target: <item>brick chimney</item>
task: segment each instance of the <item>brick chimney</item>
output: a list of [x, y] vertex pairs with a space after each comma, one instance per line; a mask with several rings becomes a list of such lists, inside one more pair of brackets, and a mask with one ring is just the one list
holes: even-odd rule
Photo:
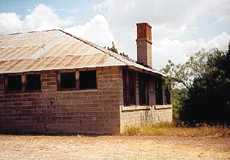
[[137, 37], [136, 41], [137, 45], [137, 59], [138, 63], [140, 63], [147, 66], [152, 67], [152, 36], [151, 29], [152, 27], [147, 23], [137, 23]]

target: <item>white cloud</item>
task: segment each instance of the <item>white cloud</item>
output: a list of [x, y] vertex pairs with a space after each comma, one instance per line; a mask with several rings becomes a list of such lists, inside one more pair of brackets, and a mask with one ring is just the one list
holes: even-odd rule
[[21, 17], [15, 13], [0, 13], [0, 33], [4, 34], [16, 32], [30, 31], [33, 30], [43, 30], [57, 28], [62, 27], [64, 23], [65, 25], [65, 21], [61, 20], [59, 16], [55, 14], [54, 10], [45, 5], [41, 4], [39, 4], [39, 5], [35, 7], [29, 15], [27, 15], [23, 18]]
[[114, 41], [114, 38], [110, 30], [109, 25], [107, 21], [104, 16], [100, 15], [97, 15], [83, 25], [77, 25], [66, 29], [66, 31], [73, 34], [88, 40], [90, 40], [93, 42], [103, 46], [110, 46], [112, 41]]
[[4, 34], [5, 33], [20, 32], [22, 28], [22, 22], [17, 14], [13, 13], [0, 13], [0, 33]]
[[75, 24], [73, 17], [67, 17], [63, 19], [55, 13], [55, 10], [43, 4], [40, 4], [34, 8], [30, 13], [24, 17], [21, 17], [15, 13], [0, 13], [0, 34], [5, 34], [19, 32], [32, 31], [45, 30], [57, 28], [65, 28], [65, 30], [77, 36], [81, 37], [99, 44], [103, 46], [111, 45], [111, 43], [114, 39], [109, 27], [108, 23], [104, 16], [99, 14], [95, 16], [87, 22], [83, 24]]
[[[95, 12], [99, 12], [105, 16], [109, 23], [115, 39], [119, 42], [118, 44], [120, 48], [123, 48], [126, 53], [133, 58], [136, 58], [136, 47], [135, 43], [136, 35], [136, 28], [135, 23], [142, 22], [149, 22], [153, 27], [153, 64], [155, 68], [161, 68], [170, 59], [177, 63], [184, 62], [187, 56], [203, 48], [207, 49], [214, 48], [226, 48], [228, 42], [230, 38], [228, 33], [230, 30], [224, 30], [216, 32], [215, 28], [210, 24], [210, 22], [221, 21], [229, 22], [230, 18], [230, 5], [229, 0], [217, 0], [219, 1], [211, 0], [175, 0], [171, 1], [153, 0], [144, 0], [146, 1], [134, 0], [125, 1], [123, 0], [103, 0], [94, 7]], [[202, 27], [208, 27], [207, 29], [203, 29]], [[206, 35], [211, 33], [213, 36]], [[201, 32], [206, 30], [206, 33]]]
[[29, 30], [40, 30], [51, 29], [63, 26], [64, 23], [66, 23], [62, 20], [60, 18], [57, 14], [55, 14], [54, 10], [47, 6], [42, 4], [40, 4], [30, 13], [32, 14], [27, 15], [23, 21], [24, 25], [24, 29]]
[[147, 0], [143, 1], [137, 0], [131, 0], [127, 1], [121, 0], [104, 0], [97, 4], [94, 8], [95, 11], [105, 14], [111, 24], [116, 25], [127, 25], [127, 24], [131, 25], [139, 21], [147, 21], [156, 25], [167, 24], [176, 27], [179, 25], [190, 22], [194, 20], [203, 16], [211, 15], [215, 17], [221, 17], [230, 18], [229, 13], [230, 15], [230, 5], [229, 0], [192, 0], [194, 1], [188, 0], [176, 0], [172, 1], [152, 0]]
[[130, 26], [134, 24], [139, 21], [148, 21], [149, 23], [153, 23], [156, 25], [166, 24], [171, 25], [182, 24], [185, 19], [185, 17], [188, 18], [192, 17], [194, 14], [194, 12], [190, 12], [198, 5], [199, 0], [194, 0], [191, 4], [191, 1], [185, 0], [181, 1], [181, 0], [168, 1], [150, 0], [141, 1], [139, 0], [131, 0], [127, 1], [121, 0], [105, 0], [95, 6], [95, 10], [105, 14], [110, 23], [116, 26], [128, 25]]
[[212, 1], [208, 0], [204, 0], [202, 1], [200, 6], [202, 6], [203, 8], [200, 7], [200, 12], [203, 14], [201, 15], [213, 17], [217, 18], [217, 21], [222, 21], [229, 22], [230, 20], [230, 4], [229, 0], [217, 0], [219, 1], [211, 0]]
[[167, 38], [163, 39], [159, 41], [153, 45], [153, 63], [155, 67], [159, 69], [165, 65], [169, 59], [173, 61], [175, 63], [183, 63], [188, 57], [202, 49], [204, 49], [209, 50], [214, 48], [225, 49], [227, 48], [228, 44], [227, 42], [230, 40], [230, 35], [224, 32], [222, 32], [222, 33], [218, 35], [210, 40], [206, 40], [202, 38], [195, 40], [182, 41], [178, 40], [171, 40]]

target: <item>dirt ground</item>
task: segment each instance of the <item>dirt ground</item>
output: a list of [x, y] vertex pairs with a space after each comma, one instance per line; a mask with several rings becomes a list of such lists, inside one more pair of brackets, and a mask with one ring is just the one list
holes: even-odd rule
[[0, 160], [36, 160], [40, 159], [53, 160], [66, 160], [70, 159], [79, 160], [131, 160], [174, 160], [172, 159], [181, 160], [195, 160], [199, 159], [206, 160], [230, 160], [230, 138], [200, 137], [171, 137], [161, 136], [157, 137], [153, 136], [97, 136], [93, 137], [83, 136], [24, 136], [0, 135]]

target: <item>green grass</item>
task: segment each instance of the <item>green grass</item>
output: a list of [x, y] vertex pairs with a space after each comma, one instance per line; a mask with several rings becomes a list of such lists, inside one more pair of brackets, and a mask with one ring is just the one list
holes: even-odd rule
[[126, 127], [124, 132], [123, 135], [133, 136], [134, 135], [156, 136], [171, 136], [190, 137], [207, 136], [220, 137], [230, 137], [230, 128], [221, 126], [209, 126], [205, 124], [199, 125], [199, 127], [190, 127], [182, 126], [178, 127], [175, 125], [171, 123], [158, 123], [154, 124], [147, 124], [140, 126], [128, 126]]

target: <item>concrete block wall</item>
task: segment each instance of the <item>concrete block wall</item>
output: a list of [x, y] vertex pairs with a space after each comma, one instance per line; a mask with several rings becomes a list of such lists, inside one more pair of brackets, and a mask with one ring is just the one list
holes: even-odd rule
[[[165, 105], [167, 104], [161, 105], [156, 105], [156, 101], [155, 84], [155, 77], [156, 79], [155, 75], [149, 82], [149, 105], [147, 106], [141, 106], [139, 102], [139, 78], [136, 79], [136, 105], [127, 106], [121, 105], [120, 108], [120, 133], [124, 132], [126, 127], [133, 126], [140, 126], [147, 123], [169, 122], [172, 122], [172, 105]], [[163, 91], [162, 94], [164, 94]]]
[[120, 116], [121, 124], [120, 129], [121, 127], [121, 133], [124, 132], [126, 127], [133, 126], [140, 126], [144, 124], [151, 123], [168, 122], [172, 122], [172, 106], [170, 105], [162, 105], [158, 106], [154, 105], [156, 106], [137, 106], [133, 107], [133, 106], [126, 107], [122, 107]]
[[65, 133], [76, 134], [80, 133], [89, 134], [116, 134], [120, 133], [120, 109], [119, 107], [123, 100], [122, 95], [122, 75], [121, 68], [117, 67], [108, 67], [104, 68], [97, 68], [97, 90], [85, 90], [63, 91], [57, 91], [57, 71], [45, 71], [41, 72], [42, 86], [41, 92], [26, 92], [4, 93], [4, 85], [3, 76], [0, 76], [0, 132], [32, 133]]
[[42, 86], [41, 92], [17, 92], [13, 93], [4, 91], [4, 80], [2, 75], [0, 75], [0, 132], [32, 133], [45, 133], [58, 134], [62, 133], [77, 134], [118, 134], [123, 131], [126, 126], [135, 125], [140, 125], [149, 122], [153, 122], [172, 121], [172, 111], [171, 106], [162, 107], [152, 106], [140, 106], [136, 105], [134, 110], [131, 106], [123, 107], [123, 91], [122, 68], [116, 67], [107, 67], [105, 68], [97, 68], [97, 89], [93, 90], [83, 90], [61, 91], [57, 91], [57, 71], [45, 71], [41, 72]]

